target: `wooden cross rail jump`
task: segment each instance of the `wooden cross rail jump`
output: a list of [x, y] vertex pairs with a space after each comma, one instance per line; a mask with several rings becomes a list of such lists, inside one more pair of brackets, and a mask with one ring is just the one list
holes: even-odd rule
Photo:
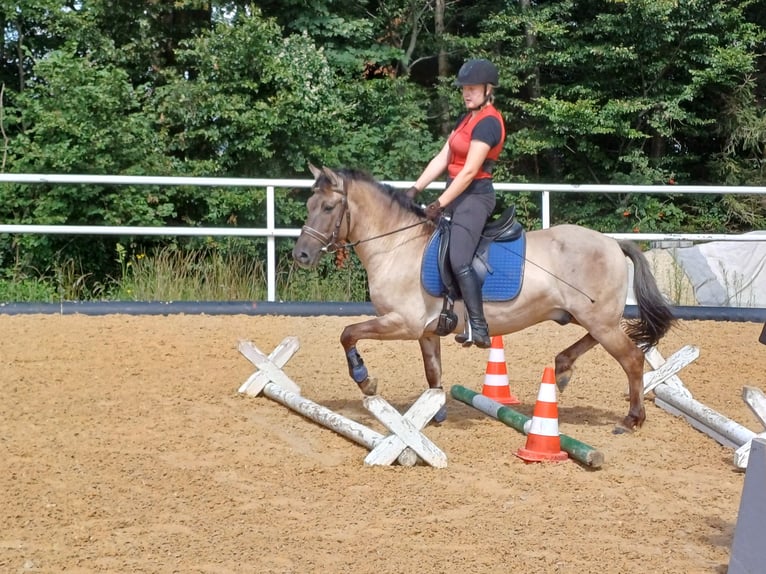
[[685, 418], [693, 427], [709, 436], [724, 446], [735, 448], [733, 464], [742, 470], [747, 467], [753, 438], [766, 438], [766, 395], [757, 387], [743, 386], [742, 398], [765, 429], [758, 434], [694, 399], [676, 373], [699, 357], [699, 349], [688, 344], [665, 360], [656, 348], [649, 349], [645, 354], [646, 360], [655, 370], [644, 374], [644, 393], [654, 392], [656, 405], [670, 413]]
[[239, 351], [259, 369], [241, 385], [238, 392], [256, 397], [261, 393], [319, 424], [336, 432], [371, 451], [364, 461], [369, 465], [389, 465], [396, 461], [403, 466], [415, 466], [419, 457], [426, 463], [436, 467], [446, 467], [447, 462], [446, 455], [419, 431], [430, 421], [446, 400], [443, 389], [428, 389], [403, 416], [378, 395], [365, 398], [364, 405], [392, 434], [386, 436], [299, 395], [301, 388], [285, 374], [282, 368], [299, 347], [298, 338], [286, 337], [268, 357], [252, 343], [245, 341], [239, 342]]

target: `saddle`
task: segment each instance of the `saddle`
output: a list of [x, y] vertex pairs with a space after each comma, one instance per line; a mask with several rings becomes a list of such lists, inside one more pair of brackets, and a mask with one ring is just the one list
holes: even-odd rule
[[[474, 255], [472, 266], [481, 283], [492, 270], [489, 259], [489, 253], [490, 245], [494, 242], [509, 242], [519, 238], [524, 232], [522, 225], [515, 219], [515, 206], [510, 206], [495, 220], [486, 224], [482, 231], [481, 238]], [[437, 261], [439, 274], [446, 288], [448, 295], [459, 296], [459, 291], [448, 261], [449, 245], [451, 237], [451, 225], [447, 224], [440, 224], [439, 230], [441, 234], [438, 249]]]
[[[472, 266], [483, 286], [483, 300], [507, 300], [515, 297], [519, 291], [523, 269], [525, 238], [523, 226], [515, 219], [515, 206], [511, 206], [502, 213], [499, 218], [486, 224], [472, 262]], [[460, 293], [448, 260], [451, 224], [448, 219], [442, 218], [427, 247], [423, 262], [422, 279], [423, 285], [431, 295], [443, 297], [444, 301], [436, 333], [442, 337], [453, 331], [457, 323], [457, 318], [453, 310], [455, 300], [461, 297]], [[489, 286], [486, 280], [489, 275], [494, 279]]]

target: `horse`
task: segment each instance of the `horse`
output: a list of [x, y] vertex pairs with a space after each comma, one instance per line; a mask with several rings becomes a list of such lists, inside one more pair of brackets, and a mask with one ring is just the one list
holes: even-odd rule
[[[585, 328], [586, 334], [555, 356], [555, 382], [561, 392], [571, 380], [576, 359], [599, 343], [620, 365], [628, 378], [629, 410], [614, 432], [634, 431], [642, 426], [646, 417], [643, 401], [644, 351], [653, 346], [673, 327], [676, 319], [656, 283], [640, 247], [629, 241], [620, 241], [583, 226], [564, 224], [527, 232], [521, 290], [509, 301], [484, 301], [484, 311], [491, 336], [509, 334], [549, 319], [561, 325], [575, 324]], [[350, 374], [364, 395], [374, 395], [378, 389], [356, 347], [359, 340], [418, 340], [428, 388], [442, 388], [442, 370], [439, 319], [444, 303], [443, 297], [431, 295], [423, 286], [421, 271], [426, 247], [436, 228], [420, 207], [402, 191], [380, 182], [367, 173], [358, 170], [308, 166], [315, 179], [307, 203], [308, 216], [291, 253], [296, 264], [304, 268], [315, 267], [322, 255], [353, 247], [367, 274], [370, 299], [376, 314], [374, 318], [345, 326], [340, 337]], [[634, 263], [633, 286], [638, 312], [636, 318], [629, 320], [624, 317], [629, 275], [626, 257]], [[466, 324], [461, 300], [454, 301], [457, 318], [451, 332], [461, 332]]]

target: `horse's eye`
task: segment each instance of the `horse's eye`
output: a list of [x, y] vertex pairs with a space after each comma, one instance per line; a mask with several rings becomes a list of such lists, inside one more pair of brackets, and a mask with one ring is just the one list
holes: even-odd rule
[[333, 204], [329, 204], [325, 203], [324, 205], [323, 203], [322, 210], [326, 213], [331, 213], [334, 209], [335, 205]]

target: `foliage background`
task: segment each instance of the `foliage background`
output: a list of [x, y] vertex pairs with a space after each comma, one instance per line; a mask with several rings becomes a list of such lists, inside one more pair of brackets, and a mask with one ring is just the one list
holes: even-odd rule
[[[640, 0], [544, 1], [343, 0], [240, 2], [89, 0], [0, 2], [1, 168], [2, 172], [307, 178], [306, 163], [365, 169], [380, 179], [414, 180], [440, 145], [462, 107], [451, 81], [457, 69], [468, 57], [488, 57], [501, 68], [501, 84], [495, 105], [505, 114], [509, 137], [495, 176], [498, 181], [532, 182], [765, 185], [766, 6], [764, 0]], [[62, 297], [130, 296], [120, 281], [175, 252], [187, 267], [208, 265], [198, 282], [220, 281], [212, 271], [219, 263], [266, 259], [261, 241], [0, 235], [0, 276], [18, 286], [29, 278], [48, 278]], [[25, 224], [263, 226], [265, 190], [226, 188], [1, 184], [0, 222]], [[555, 222], [571, 221], [604, 231], [742, 231], [766, 227], [764, 197], [615, 194], [601, 196], [561, 194], [554, 205]], [[299, 227], [304, 215], [305, 191], [295, 190], [280, 198], [279, 223]], [[540, 217], [531, 195], [502, 193], [497, 208], [517, 202], [528, 226]], [[315, 281], [284, 265], [282, 273], [294, 283]], [[363, 280], [363, 272], [354, 269], [351, 284]], [[330, 264], [317, 277], [334, 273]], [[279, 244], [285, 257], [291, 245]]]

